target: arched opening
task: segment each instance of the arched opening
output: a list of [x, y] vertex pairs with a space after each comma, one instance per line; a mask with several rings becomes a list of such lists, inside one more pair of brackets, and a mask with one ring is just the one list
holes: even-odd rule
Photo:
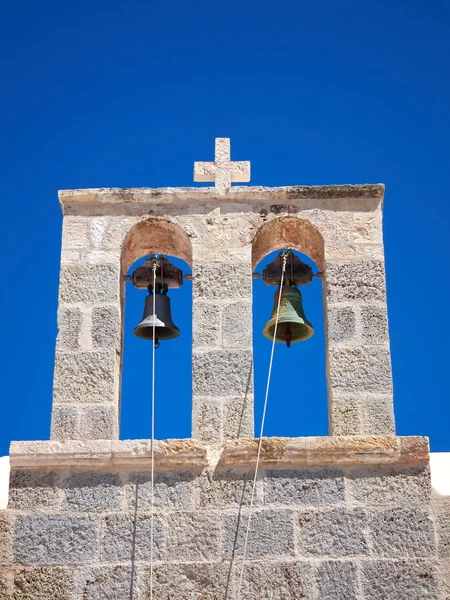
[[[326, 345], [323, 282], [321, 277], [314, 276], [309, 284], [297, 286], [302, 295], [303, 308], [306, 318], [313, 326], [314, 334], [307, 340], [292, 344], [289, 348], [283, 343], [276, 343], [269, 397], [264, 432], [264, 436], [307, 436], [328, 434], [328, 410], [326, 370]], [[255, 432], [259, 434], [272, 342], [263, 335], [263, 329], [271, 317], [274, 309], [274, 297], [279, 286], [265, 284], [262, 275], [264, 269], [276, 259], [281, 250], [290, 248], [294, 255], [311, 268], [313, 274], [321, 273], [324, 265], [324, 245], [322, 237], [316, 228], [307, 221], [298, 218], [286, 217], [268, 222], [259, 229], [253, 241], [253, 269], [262, 276], [254, 279], [253, 290], [253, 329], [255, 376]], [[290, 258], [286, 268], [289, 270]]]
[[136, 224], [125, 238], [121, 258], [122, 272], [126, 280], [123, 297], [123, 348], [120, 439], [148, 439], [151, 434], [151, 386], [152, 364], [152, 340], [139, 338], [134, 333], [134, 328], [142, 321], [145, 299], [149, 294], [142, 282], [137, 288], [129, 278], [153, 255], [164, 256], [174, 268], [182, 271], [182, 286], [168, 289], [167, 295], [170, 299], [172, 321], [180, 330], [179, 337], [161, 341], [155, 355], [155, 437], [159, 439], [191, 437], [192, 387], [192, 362], [191, 358], [192, 338], [192, 281], [183, 277], [190, 272], [191, 259], [191, 244], [188, 236], [179, 226], [162, 219], [150, 219]]

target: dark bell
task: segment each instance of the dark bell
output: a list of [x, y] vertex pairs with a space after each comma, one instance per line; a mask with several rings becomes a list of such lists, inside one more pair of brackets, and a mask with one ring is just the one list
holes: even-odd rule
[[152, 291], [146, 298], [142, 321], [134, 328], [134, 333], [137, 337], [148, 340], [153, 340], [153, 325], [155, 325], [155, 342], [176, 338], [180, 335], [180, 331], [172, 321], [170, 306], [170, 299], [166, 294], [166, 290], [161, 293], [161, 287], [158, 283], [155, 295], [155, 314], [153, 314], [153, 295]]
[[[308, 339], [313, 335], [314, 331], [312, 326], [306, 318], [303, 308], [302, 301], [302, 294], [296, 287], [284, 286], [282, 290], [280, 304], [279, 316], [275, 342], [285, 342], [288, 348], [292, 342], [300, 342]], [[271, 318], [266, 324], [263, 330], [263, 335], [273, 341], [276, 320], [279, 292], [278, 288], [274, 298], [274, 305]]]

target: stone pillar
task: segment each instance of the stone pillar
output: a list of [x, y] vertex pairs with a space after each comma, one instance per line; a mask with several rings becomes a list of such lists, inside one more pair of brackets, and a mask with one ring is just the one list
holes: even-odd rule
[[214, 443], [233, 438], [253, 436], [253, 368], [252, 345], [252, 267], [249, 247], [247, 256], [234, 257], [229, 260], [196, 260], [195, 250], [193, 261], [193, 438]]
[[105, 253], [95, 253], [95, 219], [82, 216], [65, 216], [64, 221], [59, 294], [58, 331], [55, 362], [51, 432], [51, 439], [58, 440], [117, 439], [119, 435], [119, 403], [121, 360], [120, 290], [121, 286], [120, 263], [116, 256]]
[[378, 212], [355, 213], [352, 243], [341, 256], [327, 247], [327, 237], [325, 231], [325, 313], [327, 321], [327, 357], [330, 435], [386, 435], [395, 434], [393, 407], [391, 367], [387, 315], [384, 263], [381, 226], [381, 207]]

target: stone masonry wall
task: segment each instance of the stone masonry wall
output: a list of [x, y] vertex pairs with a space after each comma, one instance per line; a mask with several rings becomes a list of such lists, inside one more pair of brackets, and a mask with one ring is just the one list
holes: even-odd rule
[[[259, 476], [241, 596], [241, 600], [443, 600], [449, 596], [440, 595], [435, 523], [430, 508], [430, 479], [427, 465], [318, 466], [313, 468], [264, 465]], [[119, 468], [103, 470], [43, 469], [38, 470], [14, 469], [11, 475], [9, 509], [0, 513], [0, 597], [4, 600], [143, 600], [149, 599], [150, 519], [150, 471]], [[220, 461], [213, 467], [157, 471], [155, 489], [154, 600], [235, 600], [254, 466], [220, 466]]]

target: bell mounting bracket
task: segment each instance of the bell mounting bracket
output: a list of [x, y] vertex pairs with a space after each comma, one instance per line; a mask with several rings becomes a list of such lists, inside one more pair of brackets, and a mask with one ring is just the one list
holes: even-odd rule
[[134, 287], [140, 289], [148, 289], [149, 286], [153, 286], [154, 268], [156, 264], [156, 283], [165, 289], [170, 288], [179, 288], [183, 283], [183, 273], [180, 269], [171, 264], [170, 260], [161, 255], [151, 255], [145, 261], [143, 265], [135, 269], [131, 276], [126, 279], [132, 281]]
[[[314, 276], [312, 269], [310, 266], [304, 263], [290, 250], [288, 250], [286, 267], [285, 272], [285, 277], [291, 286], [307, 285], [311, 282]], [[283, 258], [286, 251], [282, 251], [272, 262], [267, 265], [262, 274], [264, 283], [268, 285], [279, 286], [282, 273]]]

